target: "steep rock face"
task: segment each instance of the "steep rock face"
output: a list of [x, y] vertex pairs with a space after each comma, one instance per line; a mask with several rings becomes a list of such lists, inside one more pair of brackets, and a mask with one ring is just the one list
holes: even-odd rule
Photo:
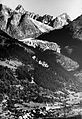
[[18, 5], [15, 10], [17, 12], [22, 14], [26, 14], [24, 13], [26, 12], [22, 6], [23, 5]]
[[54, 28], [56, 29], [60, 29], [64, 26], [70, 23], [70, 17], [65, 13], [62, 14], [54, 19], [52, 22]]
[[39, 16], [37, 19], [37, 20], [45, 24], [52, 26], [52, 24], [53, 16], [51, 16], [46, 14], [42, 16]]
[[40, 14], [36, 14], [33, 12], [25, 11], [22, 5], [18, 5], [15, 10], [19, 12], [24, 14], [25, 12], [28, 16], [28, 17], [36, 20], [41, 22], [45, 24], [51, 25], [51, 22], [53, 18], [54, 17], [46, 14], [42, 16], [38, 15]]
[[21, 39], [28, 37], [35, 37], [39, 35], [40, 33], [41, 35], [41, 32], [33, 22], [29, 19], [28, 20], [28, 15], [26, 14], [25, 13], [22, 7], [20, 6], [17, 7], [15, 11], [12, 10], [7, 8], [7, 7], [1, 4], [0, 11], [0, 29], [4, 30], [6, 32], [11, 36], [14, 38]]
[[71, 21], [70, 17], [65, 13], [64, 13], [60, 15], [54, 19], [53, 16], [47, 15], [47, 14], [43, 16], [40, 16], [36, 19], [39, 21], [45, 24], [49, 24], [48, 25], [53, 27], [55, 29], [60, 29], [64, 26], [70, 23]]
[[8, 20], [8, 17], [9, 19], [12, 13], [12, 10], [11, 9], [6, 7], [7, 6], [3, 6], [1, 3], [0, 6], [0, 29], [6, 29], [7, 24]]
[[19, 39], [21, 39], [29, 37], [34, 37], [34, 38], [41, 34], [41, 32], [29, 18], [28, 20], [28, 16], [25, 14], [21, 16], [21, 14], [17, 13], [12, 15], [14, 16], [11, 18], [11, 19], [7, 29], [7, 33], [14, 38]]

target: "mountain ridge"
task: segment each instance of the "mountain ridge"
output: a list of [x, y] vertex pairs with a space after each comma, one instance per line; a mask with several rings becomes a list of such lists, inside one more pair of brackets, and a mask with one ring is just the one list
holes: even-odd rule
[[[17, 6], [15, 10], [12, 10], [1, 4], [0, 7], [1, 5], [1, 9], [0, 11], [1, 15], [0, 19], [1, 17], [0, 23], [1, 21], [0, 25], [2, 26], [0, 26], [2, 30], [3, 30], [13, 37], [14, 38], [21, 39], [25, 38], [34, 37], [36, 38], [37, 37], [44, 32], [48, 32], [54, 29], [58, 29], [63, 27], [63, 26], [68, 24], [70, 21], [68, 15], [66, 13], [61, 15], [58, 17], [56, 17], [56, 19], [51, 20], [52, 17], [49, 15], [39, 16], [39, 14], [37, 19], [35, 16], [38, 16], [35, 14], [24, 10], [24, 8], [20, 5]], [[52, 24], [50, 27], [49, 23]], [[3, 16], [3, 21], [2, 19]], [[46, 22], [48, 23], [45, 23]]]

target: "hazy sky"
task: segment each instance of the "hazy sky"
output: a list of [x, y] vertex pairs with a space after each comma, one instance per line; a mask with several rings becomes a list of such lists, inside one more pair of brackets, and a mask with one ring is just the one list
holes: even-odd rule
[[29, 11], [41, 14], [41, 15], [45, 14], [49, 14], [54, 16], [55, 17], [63, 13], [68, 13], [68, 14], [71, 18], [72, 19], [73, 19], [80, 15], [81, 13], [82, 15], [82, 0], [1, 0], [0, 2], [14, 9], [18, 4], [24, 5], [23, 6], [24, 8]]

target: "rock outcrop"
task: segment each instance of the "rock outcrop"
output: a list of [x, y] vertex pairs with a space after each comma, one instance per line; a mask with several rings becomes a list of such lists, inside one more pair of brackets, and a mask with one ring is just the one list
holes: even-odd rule
[[50, 26], [52, 26], [53, 16], [51, 16], [46, 14], [42, 16], [39, 16], [36, 20], [40, 21], [41, 22]]
[[25, 11], [22, 5], [18, 5], [15, 10], [17, 12], [23, 15], [24, 14], [27, 12]]
[[53, 27], [55, 29], [59, 29], [64, 28], [62, 27], [70, 23], [71, 21], [70, 17], [65, 13], [62, 14], [55, 18], [52, 18], [54, 17], [49, 15], [39, 16], [37, 19], [37, 20], [45, 24], [49, 24], [48, 25]]
[[1, 4], [0, 5], [0, 29], [5, 30], [8, 22], [8, 20], [10, 17], [12, 13], [12, 10], [9, 8]]
[[71, 21], [69, 16], [65, 13], [62, 14], [54, 19], [52, 22], [52, 24], [55, 29], [59, 29], [64, 28], [62, 27], [70, 23]]
[[1, 4], [0, 7], [1, 5], [0, 10], [0, 29], [4, 31], [12, 37], [18, 39], [22, 39], [28, 37], [34, 37], [34, 38], [41, 34], [41, 32], [33, 22], [29, 19], [28, 20], [28, 15], [26, 14], [25, 13], [22, 7], [20, 6], [17, 7], [15, 11], [14, 9], [14, 11]]

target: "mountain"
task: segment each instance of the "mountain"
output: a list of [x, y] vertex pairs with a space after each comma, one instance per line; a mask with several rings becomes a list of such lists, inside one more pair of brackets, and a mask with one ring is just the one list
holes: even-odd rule
[[[46, 14], [42, 16], [38, 14], [33, 13], [28, 11], [26, 11], [26, 12], [30, 18], [34, 19], [48, 25], [54, 27], [55, 29], [59, 29], [63, 27], [65, 25], [69, 24], [71, 21], [70, 17], [66, 14], [68, 13], [64, 13], [55, 18], [53, 16], [49, 15]], [[16, 10], [21, 12], [24, 13], [25, 13], [25, 12], [24, 8], [20, 5], [18, 5], [16, 9]]]
[[0, 13], [1, 17], [0, 18], [1, 18], [0, 23], [1, 21], [0, 25], [1, 23], [1, 29], [8, 33], [9, 35], [15, 38], [21, 39], [27, 37], [33, 37], [37, 36], [39, 36], [37, 35], [42, 33], [40, 31], [30, 19], [27, 18], [29, 17], [25, 14], [22, 15], [20, 12], [18, 13], [12, 10], [11, 14], [10, 11], [7, 10], [6, 6], [0, 5], [1, 6], [0, 9], [1, 7]]
[[18, 5], [15, 10], [13, 10], [9, 8], [4, 5], [1, 4], [0, 7], [0, 26], [1, 30], [5, 31], [8, 34], [12, 37], [18, 39], [22, 39], [31, 37], [35, 38], [39, 36], [41, 34], [45, 32], [48, 32], [53, 30], [54, 29], [59, 29], [63, 27], [63, 26], [68, 24], [70, 21], [70, 20], [67, 14], [63, 14], [59, 16], [55, 19], [51, 19], [53, 18], [49, 15], [40, 16], [38, 15], [37, 19], [36, 17], [37, 15], [33, 13], [23, 10], [25, 9], [20, 5]]
[[45, 16], [43, 21], [39, 22], [39, 16], [35, 18], [35, 14], [24, 10], [24, 8], [20, 5], [13, 10], [3, 5], [0, 5], [0, 61], [0, 119], [10, 119], [14, 118], [21, 119], [36, 119], [43, 118], [41, 119], [52, 118], [79, 118], [78, 113], [82, 112], [81, 108], [82, 94], [82, 59], [81, 55], [82, 47], [82, 41], [77, 38], [74, 38], [74, 31], [73, 33], [71, 27], [74, 22], [69, 20], [67, 14], [63, 14], [58, 17], [54, 20], [54, 27], [50, 26], [50, 22], [43, 22], [47, 17], [52, 18], [47, 15], [43, 15]]
[[28, 11], [27, 13], [21, 6], [19, 6], [14, 10], [12, 10], [1, 4], [0, 7], [0, 26], [1, 30], [2, 30], [4, 31], [12, 37], [18, 39], [20, 39], [32, 37], [34, 38], [38, 36], [42, 33], [45, 32], [50, 32], [48, 31], [53, 30], [53, 28], [47, 25], [42, 24], [44, 23], [40, 23], [37, 21], [33, 20], [31, 16], [29, 17], [30, 12], [28, 15]]

